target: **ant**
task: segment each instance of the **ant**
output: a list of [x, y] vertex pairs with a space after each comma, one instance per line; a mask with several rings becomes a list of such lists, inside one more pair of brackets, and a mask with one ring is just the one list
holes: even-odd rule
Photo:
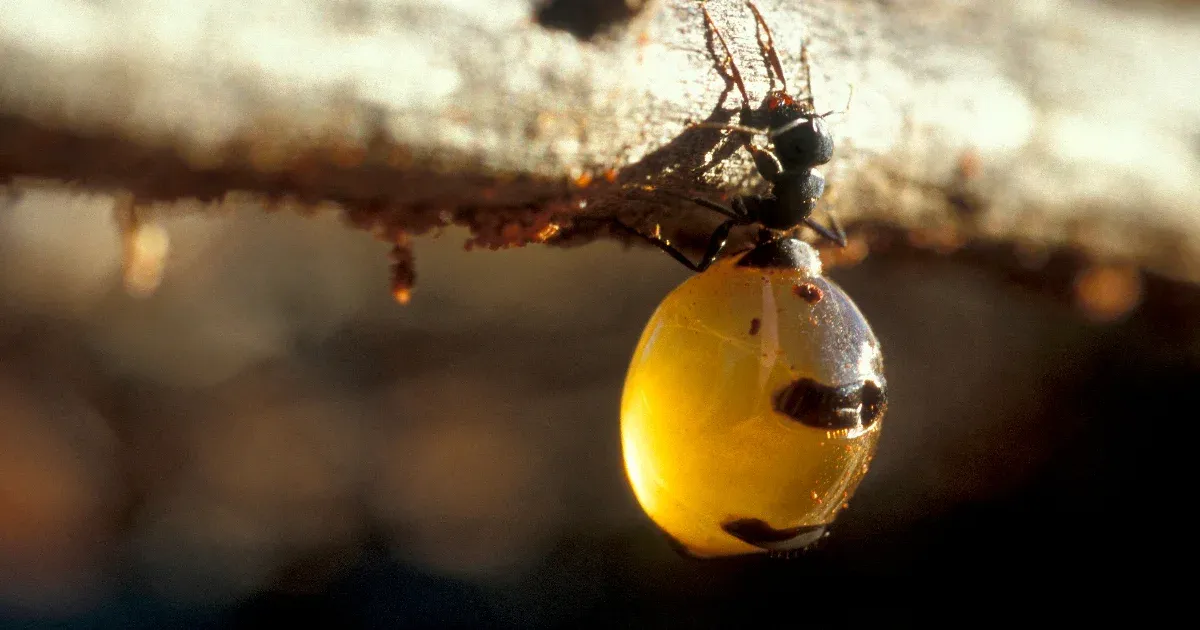
[[[759, 224], [764, 228], [759, 235], [759, 242], [770, 240], [777, 234], [805, 225], [824, 238], [845, 248], [846, 236], [840, 225], [831, 215], [832, 228], [825, 227], [810, 217], [825, 188], [825, 178], [813, 168], [827, 163], [832, 159], [834, 141], [824, 122], [824, 117], [847, 112], [850, 102], [843, 110], [817, 114], [811, 102], [811, 82], [808, 101], [799, 102], [787, 93], [786, 77], [775, 48], [770, 30], [754, 2], [746, 0], [766, 41], [759, 40], [770, 67], [779, 78], [782, 88], [770, 91], [765, 100], [768, 128], [762, 129], [741, 125], [705, 123], [693, 123], [692, 128], [713, 128], [767, 137], [774, 146], [774, 150], [747, 144], [759, 172], [773, 187], [770, 196], [742, 196], [734, 198], [729, 208], [702, 198], [690, 197], [686, 199], [728, 218], [712, 234], [706, 251], [699, 263], [694, 263], [666, 240], [645, 234], [616, 220], [618, 227], [652, 243], [695, 272], [704, 272], [724, 249], [730, 231], [737, 226]], [[730, 78], [741, 94], [744, 114], [749, 112], [750, 100], [740, 73], [724, 38], [702, 1], [701, 8], [708, 27], [720, 43], [725, 55], [721, 65], [730, 69]]]

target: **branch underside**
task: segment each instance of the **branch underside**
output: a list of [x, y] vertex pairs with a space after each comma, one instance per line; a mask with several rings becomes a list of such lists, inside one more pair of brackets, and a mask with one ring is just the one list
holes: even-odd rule
[[[140, 204], [252, 194], [271, 206], [285, 199], [303, 206], [336, 202], [356, 224], [391, 240], [446, 224], [467, 225], [481, 247], [546, 242], [571, 245], [603, 234], [608, 218], [660, 230], [685, 249], [703, 243], [716, 221], [676, 198], [695, 195], [719, 201], [765, 188], [739, 134], [687, 127], [692, 122], [737, 123], [741, 98], [728, 82], [696, 2], [667, 0], [608, 15], [602, 29], [561, 17], [539, 24], [536, 2], [499, 2], [359, 2], [353, 15], [323, 0], [292, 0], [293, 13], [205, 12], [209, 30], [162, 41], [152, 37], [197, 15], [169, 15], [150, 2], [79, 8], [77, 18], [107, 36], [55, 32], [34, 16], [10, 11], [0, 22], [0, 55], [7, 67], [0, 84], [0, 180], [67, 182], [89, 189], [130, 192]], [[931, 252], [991, 251], [1077, 253], [1094, 261], [1115, 261], [1189, 283], [1200, 279], [1200, 155], [1194, 137], [1180, 133], [1200, 122], [1200, 104], [1188, 93], [1189, 59], [1200, 58], [1200, 34], [1194, 9], [1069, 2], [1042, 16], [1021, 4], [940, 2], [911, 6], [810, 0], [804, 3], [760, 1], [792, 85], [811, 84], [817, 106], [840, 105], [853, 84], [852, 110], [831, 123], [839, 143], [823, 207], [857, 230], [860, 244], [881, 249], [884, 240]], [[742, 1], [708, 2], [754, 100], [771, 89], [753, 18]], [[147, 15], [116, 37], [102, 26], [122, 22], [126, 10]], [[809, 65], [802, 61], [799, 42], [807, 41]]]

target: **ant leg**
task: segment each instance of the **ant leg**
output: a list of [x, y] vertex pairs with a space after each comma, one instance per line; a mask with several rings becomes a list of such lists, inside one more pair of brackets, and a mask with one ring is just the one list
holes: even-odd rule
[[744, 214], [740, 214], [736, 208], [728, 208], [703, 198], [680, 195], [672, 192], [667, 192], [665, 193], [677, 198], [689, 201], [722, 215], [730, 219], [736, 220], [742, 224], [746, 223]]
[[647, 235], [617, 220], [612, 223], [624, 231], [647, 241], [670, 255], [690, 270], [699, 273], [707, 269], [716, 258], [724, 247], [731, 229], [739, 223], [739, 219], [729, 219], [723, 223], [713, 232], [704, 256], [699, 263], [694, 263], [668, 242], [658, 237]]
[[701, 7], [706, 23], [709, 28], [719, 41], [724, 52], [725, 56], [722, 62], [722, 67], [728, 67], [733, 81], [738, 89], [743, 99], [743, 105], [746, 109], [750, 107], [750, 101], [742, 78], [731, 53], [720, 31], [711, 17], [703, 1]]
[[747, 0], [747, 4], [753, 13], [757, 23], [762, 30], [766, 37], [766, 43], [764, 51], [770, 65], [778, 76], [782, 85], [782, 91], [786, 94], [787, 90], [786, 76], [774, 45], [771, 32], [758, 8], [753, 1]]
[[749, 224], [755, 222], [753, 212], [747, 203], [747, 199], [757, 199], [747, 196], [739, 196], [732, 199], [731, 207], [734, 213], [742, 217], [745, 224]]
[[847, 243], [845, 232], [834, 217], [830, 214], [833, 229], [828, 228], [815, 221], [810, 217], [804, 218], [804, 223], [824, 238], [836, 244], [840, 247], [846, 247]]
[[688, 197], [687, 199], [701, 206], [727, 217], [732, 220], [738, 221], [744, 223], [744, 216], [735, 211], [705, 199], [694, 197]]
[[844, 243], [846, 239], [846, 234], [836, 216], [833, 212], [827, 210], [826, 213], [833, 229]]
[[664, 240], [653, 236], [647, 235], [634, 228], [633, 228], [618, 220], [614, 219], [611, 223], [621, 230], [631, 235], [647, 241], [670, 255], [682, 264], [693, 271], [699, 271], [696, 264], [692, 263], [687, 257]]
[[[743, 223], [749, 225], [759, 222], [763, 205], [771, 202], [758, 195], [751, 196], [740, 196], [735, 198], [731, 204], [736, 213], [740, 213], [743, 218]], [[760, 228], [760, 235], [765, 228]]]
[[777, 156], [772, 151], [758, 147], [752, 144], [748, 144], [747, 149], [751, 154], [754, 159], [756, 167], [762, 177], [768, 181], [773, 181], [784, 170]]
[[698, 271], [704, 271], [712, 264], [726, 244], [731, 229], [740, 222], [738, 219], [731, 219], [722, 223], [711, 235], [709, 244], [705, 254], [698, 267]]

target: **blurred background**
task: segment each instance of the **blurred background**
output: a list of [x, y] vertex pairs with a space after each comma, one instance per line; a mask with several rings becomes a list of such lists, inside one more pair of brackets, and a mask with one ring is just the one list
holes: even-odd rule
[[334, 211], [308, 217], [231, 204], [214, 219], [192, 214], [160, 221], [171, 245], [157, 292], [129, 292], [121, 280], [121, 244], [109, 197], [31, 189], [18, 196], [0, 188], [0, 627], [241, 627], [307, 621], [338, 627], [634, 625], [640, 627], [735, 626], [750, 612], [781, 607], [801, 625], [850, 625], [883, 601], [892, 578], [912, 575], [971, 584], [999, 579], [1018, 592], [1031, 580], [1121, 582], [1181, 541], [1172, 512], [1189, 454], [1175, 427], [1187, 428], [1199, 408], [1200, 352], [1193, 309], [1167, 320], [1142, 309], [1100, 325], [1071, 305], [946, 259], [873, 255], [860, 265], [831, 274], [857, 300], [883, 342], [892, 401], [873, 470], [823, 546], [797, 559], [690, 560], [675, 555], [638, 507], [627, 485], [620, 456], [618, 406], [625, 369], [642, 327], [661, 298], [688, 274], [658, 251], [602, 242], [567, 250], [535, 246], [496, 252], [464, 252], [465, 231], [415, 239], [418, 285], [407, 307], [389, 298], [387, 246], [341, 224]]

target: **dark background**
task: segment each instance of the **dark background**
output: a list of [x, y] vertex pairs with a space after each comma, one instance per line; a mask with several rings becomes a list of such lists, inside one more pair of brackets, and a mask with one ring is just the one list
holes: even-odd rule
[[[877, 255], [833, 275], [859, 303], [884, 344], [891, 405], [873, 470], [823, 546], [795, 560], [692, 561], [675, 555], [642, 514], [626, 484], [620, 455], [618, 405], [625, 368], [642, 327], [660, 299], [688, 274], [662, 253], [604, 242], [568, 250], [535, 247], [497, 252], [463, 252], [461, 231], [416, 240], [418, 287], [410, 306], [395, 305], [387, 294], [387, 247], [325, 215], [313, 219], [236, 207], [228, 217], [167, 219], [173, 244], [162, 285], [151, 297], [133, 298], [121, 288], [119, 241], [106, 198], [30, 192], [19, 198], [0, 191], [0, 563], [0, 627], [233, 627], [311, 621], [338, 627], [631, 625], [635, 627], [738, 626], [751, 614], [782, 611], [800, 625], [860, 625], [874, 608], [893, 625], [911, 619], [890, 608], [888, 593], [945, 580], [1017, 601], [1041, 579], [1060, 585], [1146, 583], [1148, 567], [1183, 541], [1177, 514], [1189, 457], [1188, 429], [1197, 416], [1200, 345], [1188, 312], [1172, 327], [1140, 311], [1111, 324], [1092, 324], [1068, 304], [952, 261]], [[931, 592], [903, 606], [930, 614], [943, 606]]]

